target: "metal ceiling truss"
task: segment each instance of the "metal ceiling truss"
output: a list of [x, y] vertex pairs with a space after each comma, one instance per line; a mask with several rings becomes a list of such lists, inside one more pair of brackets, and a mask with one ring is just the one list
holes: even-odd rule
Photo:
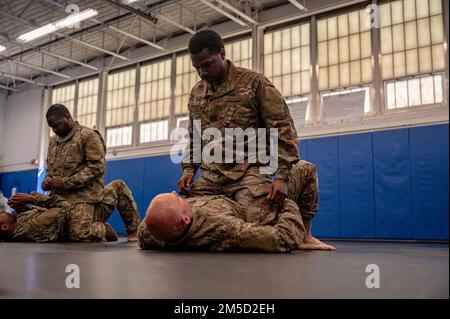
[[215, 5], [209, 1], [207, 0], [200, 0], [201, 2], [220, 13], [226, 17], [232, 20], [240, 25], [244, 27], [245, 27], [249, 26], [244, 22], [238, 18], [229, 13], [223, 9]]

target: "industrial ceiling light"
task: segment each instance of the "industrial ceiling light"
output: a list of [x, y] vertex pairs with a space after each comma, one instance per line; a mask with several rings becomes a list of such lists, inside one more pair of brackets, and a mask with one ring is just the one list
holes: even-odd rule
[[140, 0], [122, 0], [120, 1], [124, 4], [128, 4], [133, 3], [138, 1]]
[[78, 13], [74, 13], [60, 20], [48, 24], [26, 33], [19, 36], [17, 40], [24, 42], [28, 42], [49, 34], [63, 28], [67, 28], [75, 25], [81, 22], [94, 16], [98, 15], [97, 11], [93, 9], [88, 9]]
[[0, 52], [7, 50], [6, 49], [6, 47], [1, 45], [0, 46]]

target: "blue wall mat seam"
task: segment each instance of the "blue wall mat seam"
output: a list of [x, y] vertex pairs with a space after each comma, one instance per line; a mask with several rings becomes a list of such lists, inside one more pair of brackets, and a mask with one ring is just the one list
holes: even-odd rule
[[409, 169], [409, 174], [410, 194], [410, 203], [411, 207], [410, 212], [412, 223], [413, 234], [413, 238], [416, 238], [416, 225], [414, 213], [414, 207], [413, 198], [414, 194], [413, 191], [412, 170], [412, 161], [411, 156], [412, 158], [411, 149], [411, 135], [410, 128], [407, 129], [408, 135], [408, 149]]

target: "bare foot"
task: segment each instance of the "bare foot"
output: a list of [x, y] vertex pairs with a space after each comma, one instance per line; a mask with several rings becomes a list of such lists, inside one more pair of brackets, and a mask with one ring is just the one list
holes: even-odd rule
[[332, 251], [336, 251], [336, 247], [327, 244], [310, 235], [305, 237], [302, 243], [299, 244], [298, 249], [299, 250], [315, 250]]
[[105, 237], [107, 241], [117, 241], [118, 239], [117, 233], [113, 230], [112, 226], [108, 223], [105, 223], [106, 232]]
[[138, 240], [137, 232], [129, 234], [128, 235], [127, 239], [128, 241], [129, 242], [137, 242]]

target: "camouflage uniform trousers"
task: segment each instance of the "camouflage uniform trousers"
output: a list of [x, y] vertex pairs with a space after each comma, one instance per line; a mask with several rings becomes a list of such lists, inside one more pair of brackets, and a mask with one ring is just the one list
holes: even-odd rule
[[312, 163], [302, 160], [294, 164], [289, 174], [288, 189], [288, 198], [296, 202], [299, 208], [300, 214], [303, 220], [310, 220], [314, 218], [318, 210], [319, 190], [319, 184], [316, 166]]
[[269, 175], [260, 174], [258, 166], [250, 166], [242, 177], [237, 180], [231, 179], [221, 174], [218, 174], [202, 169], [199, 179], [192, 186], [190, 193], [191, 197], [214, 195], [224, 195], [238, 202], [244, 211], [245, 215], [245, 222], [254, 223], [260, 225], [271, 225], [275, 222], [277, 209], [277, 205], [267, 200], [266, 198], [268, 194], [272, 180]]
[[104, 187], [103, 198], [99, 203], [76, 203], [68, 216], [69, 223], [68, 232], [70, 241], [80, 241], [85, 242], [100, 241], [105, 237], [106, 229], [104, 224], [111, 215], [116, 207], [125, 225], [126, 232], [129, 234], [136, 232], [140, 222], [138, 209], [130, 190], [126, 184], [120, 180], [115, 180]]
[[[259, 168], [255, 166], [251, 166], [247, 171], [243, 177], [235, 181], [223, 175], [214, 174], [204, 170], [202, 171], [198, 180], [193, 186], [191, 192], [191, 196], [221, 195], [225, 195], [237, 201], [244, 210], [247, 222], [255, 223], [261, 225], [269, 225], [274, 222], [278, 209], [278, 205], [266, 200], [272, 181], [268, 175], [263, 175], [259, 173]], [[288, 192], [287, 198], [291, 199], [298, 205], [302, 219], [307, 220], [314, 218], [318, 207], [318, 181], [316, 168], [314, 164], [301, 160], [292, 166], [292, 168], [289, 173], [289, 179], [287, 184]]]

